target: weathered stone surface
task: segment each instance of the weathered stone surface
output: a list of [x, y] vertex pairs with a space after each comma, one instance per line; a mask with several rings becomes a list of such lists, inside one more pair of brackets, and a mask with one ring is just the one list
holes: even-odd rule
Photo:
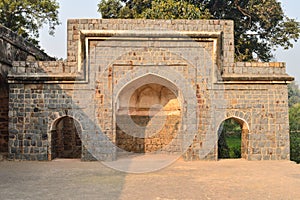
[[[9, 135], [8, 131], [9, 95], [9, 88], [7, 82], [7, 77], [8, 71], [12, 69], [12, 65], [13, 61], [24, 61], [28, 60], [32, 61], [41, 60], [53, 60], [53, 59], [37, 48], [26, 41], [15, 33], [5, 27], [0, 24], [0, 152], [8, 152], [8, 140]], [[25, 95], [21, 94], [19, 96], [15, 96], [12, 94], [9, 98], [16, 99], [23, 99]], [[17, 120], [22, 121], [21, 117], [13, 119], [13, 121]], [[20, 71], [24, 72], [24, 68], [20, 67]], [[18, 114], [22, 115], [21, 113]]]
[[[82, 160], [113, 160], [119, 158], [117, 153], [136, 152], [148, 153], [153, 152], [183, 154], [186, 160], [208, 159], [217, 160], [217, 143], [219, 126], [225, 119], [235, 118], [242, 128], [242, 157], [249, 160], [274, 160], [289, 159], [287, 83], [294, 79], [285, 73], [285, 63], [234, 63], [233, 22], [216, 20], [105, 20], [80, 19], [68, 21], [68, 58], [66, 62], [59, 61], [15, 61], [8, 75], [9, 89], [9, 159], [40, 160], [53, 159], [58, 152], [54, 150], [58, 143], [64, 143], [72, 149], [77, 148], [76, 158], [80, 155]], [[82, 144], [81, 151], [78, 146], [67, 142], [71, 140], [80, 142], [74, 134], [65, 140], [56, 138], [55, 132], [65, 129], [59, 122], [66, 117], [73, 120]], [[74, 127], [69, 131], [76, 132]], [[149, 125], [149, 132], [145, 131]]]

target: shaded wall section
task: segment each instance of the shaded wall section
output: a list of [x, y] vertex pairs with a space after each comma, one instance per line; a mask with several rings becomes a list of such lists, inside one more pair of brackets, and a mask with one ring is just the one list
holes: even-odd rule
[[8, 150], [8, 95], [9, 97], [8, 90], [8, 86], [6, 83], [5, 79], [1, 76], [0, 77], [0, 152], [7, 152]]
[[52, 60], [55, 60], [50, 57], [42, 51], [26, 41], [26, 40], [2, 25], [0, 25], [0, 152], [8, 152], [8, 140], [9, 136], [8, 132], [9, 100], [9, 92], [7, 80], [7, 75], [10, 68], [11, 68], [14, 61]]

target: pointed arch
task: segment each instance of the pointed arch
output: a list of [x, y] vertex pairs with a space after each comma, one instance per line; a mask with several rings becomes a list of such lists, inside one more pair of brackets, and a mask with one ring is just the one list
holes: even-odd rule
[[[154, 84], [162, 86], [175, 95], [178, 101], [178, 105], [180, 112], [180, 120], [173, 118], [176, 121], [175, 126], [168, 125], [168, 127], [172, 127], [175, 129], [170, 131], [177, 132], [173, 135], [169, 135], [170, 140], [167, 145], [164, 146], [162, 151], [172, 151], [176, 153], [182, 153], [189, 147], [198, 131], [198, 123], [194, 123], [197, 119], [197, 101], [195, 91], [184, 77], [176, 71], [169, 68], [157, 67], [143, 67], [135, 71], [131, 71], [125, 74], [125, 75], [114, 87], [113, 93], [114, 115], [114, 124], [118, 123], [118, 114], [119, 110], [122, 106], [129, 107], [128, 101], [134, 92], [142, 86]], [[137, 137], [143, 138], [144, 136], [138, 134], [145, 131], [138, 131], [134, 128], [130, 127], [131, 131], [137, 133]], [[171, 120], [169, 114], [165, 122], [168, 123], [168, 120]], [[179, 138], [185, 138], [183, 140], [177, 139]], [[162, 132], [165, 126], [162, 126]], [[118, 135], [116, 131], [114, 135]]]
[[141, 77], [135, 79], [125, 85], [117, 95], [115, 116], [116, 122], [116, 143], [119, 148], [128, 152], [141, 153], [147, 153], [157, 151], [165, 151], [166, 148], [171, 149], [175, 152], [179, 150], [175, 148], [175, 144], [171, 144], [173, 139], [176, 138], [181, 130], [182, 114], [182, 101], [180, 97], [180, 91], [175, 84], [159, 76], [149, 73]]

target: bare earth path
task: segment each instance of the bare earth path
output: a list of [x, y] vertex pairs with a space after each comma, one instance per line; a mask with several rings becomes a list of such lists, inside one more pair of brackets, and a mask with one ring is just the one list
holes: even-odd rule
[[0, 199], [148, 199], [152, 200], [185, 199], [300, 199], [300, 166], [288, 161], [267, 161], [259, 162], [239, 160], [223, 160], [215, 162], [200, 161], [188, 162], [179, 160], [170, 166], [156, 172], [140, 174], [130, 174], [116, 171], [108, 168], [97, 162], [81, 162], [78, 160], [58, 160], [50, 162], [0, 162]]

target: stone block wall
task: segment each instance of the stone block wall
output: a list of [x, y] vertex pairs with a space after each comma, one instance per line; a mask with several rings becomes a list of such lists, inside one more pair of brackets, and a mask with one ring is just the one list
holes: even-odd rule
[[23, 61], [30, 60], [54, 60], [39, 49], [34, 46], [15, 33], [5, 27], [0, 24], [0, 152], [8, 152], [8, 136], [9, 138], [8, 129], [8, 123], [9, 119], [8, 115], [9, 109], [9, 87], [7, 82], [7, 78], [8, 72], [11, 68], [14, 61], [18, 61], [23, 60]]
[[[107, 140], [103, 135], [99, 135], [102, 139], [95, 134], [96, 130], [93, 126], [93, 121], [81, 110], [85, 107], [78, 107], [72, 98], [74, 91], [74, 84], [66, 84], [59, 85], [54, 83], [48, 84], [38, 84], [38, 80], [27, 83], [10, 83], [9, 98], [9, 105], [11, 109], [9, 111], [9, 154], [8, 158], [12, 160], [50, 160], [59, 157], [80, 157], [84, 160], [95, 160], [94, 156], [87, 151], [87, 148], [94, 148], [95, 152], [101, 145], [97, 143], [90, 143], [97, 140], [104, 145], [106, 145]], [[67, 143], [71, 141], [62, 141], [57, 138], [57, 134], [62, 131], [61, 119], [68, 117], [75, 121], [76, 131], [73, 129], [72, 139], [75, 143], [70, 144], [73, 150], [70, 155], [62, 153], [65, 148], [61, 148], [61, 143]], [[104, 159], [108, 159], [108, 149], [103, 154]], [[82, 145], [78, 147], [79, 142], [78, 137], [80, 137]], [[73, 138], [75, 132], [79, 135]], [[107, 149], [110, 147], [105, 147], [102, 149]], [[86, 98], [83, 94], [82, 99]], [[47, 81], [55, 81], [51, 79]], [[80, 147], [82, 152], [79, 152]]]
[[62, 97], [62, 91], [59, 91], [57, 85], [31, 84], [10, 84], [9, 101], [10, 108], [9, 113], [10, 124], [9, 129], [9, 159], [36, 160], [48, 160], [48, 146], [50, 146], [48, 139], [48, 123], [49, 117], [47, 109], [55, 109], [59, 104], [61, 109], [64, 104], [57, 98], [60, 94]]
[[[243, 129], [242, 136], [246, 134], [244, 138], [245, 146], [246, 155], [243, 157], [249, 160], [284, 160], [289, 159], [289, 136], [288, 132], [289, 130], [288, 115], [287, 86], [284, 84], [257, 84], [253, 83], [251, 84], [226, 84], [225, 87], [224, 98], [226, 102], [224, 110], [221, 112], [219, 117], [216, 117], [217, 121], [217, 125], [222, 121], [229, 118], [237, 119]], [[215, 90], [216, 95], [222, 91]], [[247, 133], [243, 133], [245, 129]], [[206, 138], [208, 136], [202, 136]]]
[[[164, 148], [168, 142], [172, 148], [164, 151], [168, 153], [178, 151], [188, 160], [206, 159], [213, 160], [218, 159], [217, 152], [218, 130], [222, 122], [230, 117], [236, 119], [242, 127], [242, 157], [248, 160], [276, 160], [289, 159], [288, 111], [287, 100], [287, 83], [294, 79], [286, 74], [284, 63], [234, 63], [233, 25], [232, 21], [208, 20], [127, 20], [82, 19], [68, 21], [68, 62], [15, 62], [8, 76], [9, 84], [9, 155], [11, 159], [36, 160], [49, 160], [55, 157], [55, 131], [59, 129], [59, 121], [67, 116], [76, 121], [82, 145], [81, 160], [116, 160], [118, 150], [138, 152], [153, 152]], [[146, 93], [139, 88], [155, 84], [169, 89], [178, 102], [180, 114], [167, 118], [162, 130], [152, 137], [136, 137], [126, 134], [126, 127], [121, 127], [124, 116], [139, 124], [147, 123], [150, 118], [142, 112], [150, 110], [133, 102], [144, 102], [132, 99], [142, 98]], [[151, 105], [156, 103], [155, 91], [151, 91], [146, 95], [151, 96]], [[169, 100], [166, 93], [157, 97]], [[130, 130], [132, 124], [127, 124]], [[162, 100], [156, 100], [160, 104]]]
[[[124, 31], [128, 31], [132, 34], [137, 34], [137, 32], [143, 32], [147, 35], [150, 31], [153, 34], [159, 34], [155, 31], [167, 32], [176, 36], [180, 35], [187, 39], [194, 38], [200, 31], [204, 39], [209, 38], [213, 35], [216, 37], [223, 37], [217, 45], [223, 48], [224, 53], [220, 54], [219, 58], [224, 66], [230, 66], [234, 61], [234, 46], [233, 21], [227, 20], [146, 20], [138, 19], [140, 20], [132, 19], [72, 19], [68, 21], [67, 33], [68, 37], [67, 39], [68, 59], [69, 62], [83, 62], [85, 58], [85, 54], [79, 50], [84, 50], [84, 39], [88, 36], [97, 36], [97, 33], [102, 31], [104, 36], [113, 36], [117, 37]], [[106, 61], [115, 59], [115, 55], [107, 53], [107, 57]], [[164, 43], [155, 43], [160, 47], [164, 47]], [[93, 47], [92, 43], [89, 47]], [[170, 44], [166, 43], [167, 47]], [[189, 33], [188, 36], [184, 34]], [[134, 46], [130, 46], [131, 49]]]
[[[116, 136], [116, 143], [117, 147], [128, 152], [139, 153], [153, 153], [159, 151], [159, 152], [164, 151], [167, 153], [176, 153], [180, 152], [180, 146], [176, 145], [176, 143], [171, 142], [177, 137], [177, 133], [180, 129], [181, 116], [175, 115], [169, 115], [167, 116], [161, 116], [163, 117], [156, 116], [157, 123], [158, 122], [164, 121], [164, 124], [162, 126], [160, 123], [156, 124], [150, 124], [155, 127], [152, 133], [149, 129], [144, 132], [144, 135], [136, 137], [123, 131], [133, 127], [124, 128], [127, 124], [122, 124], [120, 129], [117, 125]], [[151, 117], [147, 116], [131, 116], [132, 120], [139, 126], [146, 127], [151, 123]], [[122, 119], [118, 119], [118, 122], [122, 121]], [[122, 116], [118, 116], [116, 117], [122, 118]], [[159, 130], [156, 128], [159, 127]]]

